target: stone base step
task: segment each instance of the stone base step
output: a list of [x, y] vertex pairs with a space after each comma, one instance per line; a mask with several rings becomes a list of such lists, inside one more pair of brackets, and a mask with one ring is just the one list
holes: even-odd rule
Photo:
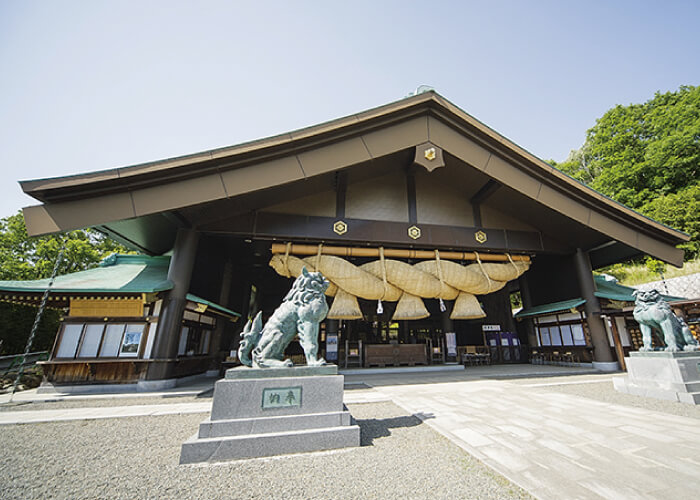
[[659, 384], [641, 384], [636, 381], [631, 381], [628, 376], [613, 377], [613, 383], [614, 387], [617, 391], [637, 396], [646, 397], [669, 401], [672, 401], [695, 405], [700, 404], [700, 391], [693, 391], [675, 390], [671, 387], [660, 387]]
[[206, 438], [199, 438], [196, 434], [182, 445], [180, 460], [180, 464], [187, 464], [205, 462], [221, 462], [229, 460], [261, 457], [335, 449], [347, 447], [355, 447], [360, 445], [360, 428], [356, 425], [343, 426], [275, 433], [251, 434], [241, 436]]
[[341, 375], [359, 375], [382, 374], [407, 373], [433, 372], [464, 371], [465, 367], [460, 364], [446, 364], [442, 365], [412, 366], [377, 368], [351, 368], [338, 370]]
[[304, 430], [318, 428], [324, 428], [353, 425], [351, 414], [346, 409], [344, 411], [298, 415], [288, 415], [264, 417], [217, 420], [207, 419], [200, 424], [198, 438], [211, 438], [231, 436], [238, 436], [246, 434], [263, 434], [267, 433]]

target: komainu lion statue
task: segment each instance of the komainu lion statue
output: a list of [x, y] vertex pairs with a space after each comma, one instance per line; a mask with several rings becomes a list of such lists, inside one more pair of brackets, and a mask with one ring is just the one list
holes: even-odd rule
[[318, 272], [308, 272], [304, 267], [302, 273], [296, 280], [281, 304], [263, 327], [262, 322], [262, 311], [258, 313], [254, 319], [246, 324], [242, 333], [238, 354], [240, 361], [245, 365], [258, 368], [281, 367], [289, 367], [293, 365], [292, 360], [282, 360], [285, 349], [298, 333], [300, 342], [305, 354], [308, 366], [326, 365], [326, 360], [317, 357], [319, 324], [325, 317], [329, 311], [324, 294], [330, 283]]
[[690, 351], [698, 350], [698, 343], [685, 322], [676, 316], [657, 290], [644, 291], [638, 290], [632, 294], [636, 297], [633, 315], [635, 320], [639, 323], [643, 339], [643, 346], [639, 351], [652, 351], [652, 332], [656, 330], [657, 336], [665, 345], [665, 351], [675, 352], [683, 350]]

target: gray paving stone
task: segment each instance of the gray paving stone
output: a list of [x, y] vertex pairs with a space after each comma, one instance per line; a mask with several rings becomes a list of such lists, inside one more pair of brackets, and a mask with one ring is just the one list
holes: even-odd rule
[[580, 485], [590, 490], [602, 498], [610, 499], [629, 500], [635, 499], [636, 500], [645, 498], [645, 496], [635, 489], [625, 486], [621, 486], [620, 483], [613, 482], [597, 479], [584, 479], [579, 482]]
[[494, 443], [491, 439], [472, 429], [464, 428], [450, 431], [455, 436], [469, 445], [475, 447], [490, 445]]
[[527, 441], [531, 440], [535, 438], [535, 434], [531, 432], [525, 428], [518, 425], [508, 424], [510, 425], [500, 425], [496, 426], [500, 431], [506, 434], [514, 436]]
[[[408, 410], [432, 413], [435, 417], [427, 422], [512, 481], [543, 499], [600, 499], [647, 498], [668, 499], [667, 489], [659, 488], [659, 484], [667, 484], [662, 476], [667, 467], [656, 467], [656, 461], [665, 462], [675, 471], [668, 476], [674, 480], [686, 479], [687, 488], [673, 484], [680, 498], [685, 498], [699, 480], [690, 478], [693, 474], [700, 479], [700, 466], [691, 460], [697, 456], [699, 433], [684, 437], [697, 427], [697, 421], [686, 417], [672, 416], [645, 409], [618, 405], [563, 393], [546, 393], [544, 388], [511, 384], [507, 382], [476, 381], [468, 383], [459, 382], [437, 386], [383, 386], [379, 390]], [[445, 404], [445, 397], [450, 397], [451, 404]], [[494, 384], [502, 384], [496, 391]]]
[[662, 432], [652, 431], [650, 429], [637, 426], [629, 425], [624, 425], [619, 427], [620, 432], [625, 432], [656, 441], [663, 443], [675, 443], [679, 441], [679, 439], [675, 437], [669, 435]]
[[507, 448], [496, 444], [481, 446], [480, 451], [489, 458], [485, 462], [494, 462], [499, 466], [498, 469], [506, 469], [516, 473], [526, 470], [532, 466], [532, 462], [522, 455], [518, 454]]

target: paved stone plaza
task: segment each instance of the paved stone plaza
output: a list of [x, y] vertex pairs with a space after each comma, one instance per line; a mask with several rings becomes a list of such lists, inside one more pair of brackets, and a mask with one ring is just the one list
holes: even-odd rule
[[[646, 399], [614, 392], [610, 374], [597, 374], [589, 370], [543, 366], [513, 365], [469, 368], [463, 372], [399, 374], [356, 374], [346, 376], [345, 401], [353, 411], [393, 402], [508, 479], [535, 497], [544, 499], [595, 498], [697, 498], [700, 485], [700, 435], [697, 431], [700, 407]], [[209, 412], [211, 399], [182, 396], [157, 402], [155, 395], [139, 397], [122, 395], [120, 399], [95, 399], [69, 400], [0, 407], [0, 424], [110, 418]], [[480, 492], [476, 486], [465, 489], [450, 482], [434, 492], [415, 490], [413, 498], [496, 498], [506, 493]], [[404, 455], [396, 453], [394, 466], [399, 474], [414, 474], [410, 466], [400, 467], [398, 462], [407, 464], [421, 456], [423, 438], [416, 435], [415, 447]], [[351, 450], [334, 455], [334, 474], [338, 474], [344, 460], [354, 464], [355, 452]], [[423, 426], [388, 429], [388, 434], [399, 433], [410, 442], [412, 433]], [[363, 484], [361, 498], [376, 496]], [[363, 448], [377, 445], [378, 439], [367, 441], [363, 436]], [[449, 469], [450, 476], [465, 474], [465, 481], [469, 472]], [[28, 392], [15, 399], [20, 401], [36, 398]], [[448, 446], [442, 452], [454, 457]], [[284, 460], [303, 460], [298, 455]], [[442, 477], [437, 470], [431, 478]], [[329, 473], [320, 467], [318, 474]]]
[[536, 497], [545, 499], [644, 498], [696, 499], [700, 491], [700, 436], [697, 419], [589, 399], [574, 395], [548, 391], [546, 378], [526, 384], [502, 380], [476, 380], [430, 384], [386, 385], [378, 389], [393, 401], [431, 426], [470, 453]]

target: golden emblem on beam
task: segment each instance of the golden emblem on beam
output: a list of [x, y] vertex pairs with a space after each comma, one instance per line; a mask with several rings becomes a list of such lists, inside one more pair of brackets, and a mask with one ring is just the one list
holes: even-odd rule
[[333, 225], [333, 230], [336, 234], [341, 235], [345, 234], [347, 231], [347, 225], [344, 221], [340, 220], [341, 221], [336, 221]]
[[486, 233], [480, 230], [476, 232], [474, 236], [476, 241], [481, 244], [485, 243], [487, 241], [487, 237]]
[[445, 166], [443, 155], [443, 150], [438, 146], [428, 141], [418, 145], [415, 147], [414, 158], [414, 163], [423, 167], [429, 172], [431, 172], [437, 168]]
[[415, 240], [420, 238], [421, 236], [421, 229], [415, 225], [408, 228], [408, 236], [413, 239]]

